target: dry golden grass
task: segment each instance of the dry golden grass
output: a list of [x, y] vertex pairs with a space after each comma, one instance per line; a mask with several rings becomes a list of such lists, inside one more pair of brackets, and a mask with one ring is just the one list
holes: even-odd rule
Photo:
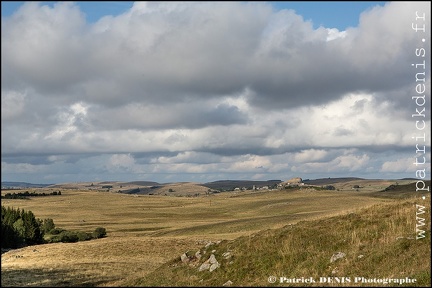
[[[375, 287], [396, 286], [392, 284], [361, 283], [355, 281], [356, 276], [371, 279], [406, 279], [415, 279], [416, 283], [406, 284], [401, 286], [430, 287], [431, 280], [430, 275], [430, 213], [422, 214], [425, 219], [423, 228], [425, 237], [417, 238], [415, 233], [416, 221], [416, 203], [425, 204], [424, 211], [430, 211], [430, 202], [422, 199], [398, 199], [388, 203], [374, 205], [352, 213], [310, 221], [304, 221], [278, 229], [268, 229], [230, 241], [223, 241], [208, 248], [199, 249], [203, 259], [193, 259], [192, 265], [183, 263], [178, 257], [163, 265], [144, 277], [128, 283], [131, 286], [157, 286], [170, 287], [174, 286], [219, 287], [229, 279], [235, 286], [260, 287], [269, 285], [267, 280], [269, 275], [282, 276], [289, 278], [314, 278], [315, 283], [288, 284], [277, 281], [270, 286], [308, 286], [347, 287], [362, 286]], [[197, 270], [201, 264], [208, 259], [210, 250], [220, 264], [219, 268], [213, 272]], [[320, 277], [346, 277], [352, 281], [339, 284], [335, 282], [320, 282]], [[330, 261], [331, 255], [342, 250], [346, 255], [341, 259], [334, 262]], [[224, 255], [228, 250], [233, 257], [227, 260]]]
[[[198, 183], [190, 182], [186, 182], [184, 183], [172, 183], [164, 185], [160, 188], [155, 189], [154, 193], [159, 195], [176, 196], [193, 196], [197, 194], [204, 195], [206, 194], [209, 189], [208, 187], [203, 186]], [[171, 188], [172, 192], [169, 192]]]
[[[193, 196], [196, 194], [205, 195], [209, 188], [201, 185], [200, 183], [190, 182], [169, 183], [156, 185], [144, 185], [146, 182], [128, 182], [106, 181], [101, 182], [90, 182], [68, 183], [63, 183], [49, 186], [43, 189], [54, 191], [66, 189], [71, 190], [89, 191], [110, 192], [117, 192], [130, 190], [140, 188], [148, 188], [153, 187], [153, 189], [149, 190], [149, 193], [158, 195], [177, 196]], [[103, 187], [111, 186], [111, 188], [103, 188]]]
[[369, 192], [378, 191], [382, 190], [393, 184], [403, 185], [415, 182], [416, 181], [410, 180], [390, 180], [370, 179], [363, 179], [359, 180], [355, 180], [344, 182], [337, 183], [333, 184], [335, 187], [341, 191], [351, 191], [356, 190], [352, 188], [356, 185], [360, 186], [359, 191], [365, 192]]
[[180, 254], [191, 247], [198, 247], [199, 243], [191, 239], [173, 238], [165, 237], [161, 239], [145, 237], [108, 237], [103, 239], [74, 243], [56, 243], [33, 246], [10, 251], [2, 255], [2, 286], [52, 286], [95, 286], [115, 286], [120, 284], [122, 280], [132, 276], [141, 277], [153, 270], [172, 257], [172, 253]]
[[[10, 251], [2, 255], [2, 286], [119, 286], [134, 279], [140, 278], [151, 272], [161, 264], [191, 249], [202, 247], [206, 242], [227, 239], [233, 239], [271, 228], [278, 228], [301, 220], [314, 219], [342, 214], [375, 204], [389, 202], [393, 200], [368, 197], [367, 192], [353, 192], [350, 187], [349, 191], [280, 190], [268, 191], [225, 192], [209, 196], [193, 197], [176, 197], [153, 195], [137, 196], [111, 192], [100, 192], [88, 190], [61, 189], [62, 196], [35, 197], [29, 200], [1, 200], [3, 205], [32, 211], [39, 219], [52, 218], [58, 228], [91, 232], [97, 227], [104, 227], [107, 231], [107, 238], [75, 243], [61, 243], [32, 246]], [[355, 234], [351, 241], [358, 241]]]

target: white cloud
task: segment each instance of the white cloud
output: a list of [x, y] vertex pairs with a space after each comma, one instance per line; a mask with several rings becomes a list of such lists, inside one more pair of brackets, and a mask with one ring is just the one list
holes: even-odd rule
[[308, 150], [303, 150], [293, 156], [295, 161], [300, 163], [313, 162], [318, 162], [322, 160], [327, 156], [329, 152], [322, 149], [306, 149]]
[[[73, 3], [61, 2], [51, 8], [35, 2], [26, 2], [15, 15], [2, 19], [2, 153], [2, 175], [14, 177], [26, 169], [39, 173], [38, 169], [26, 168], [31, 157], [33, 166], [42, 165], [46, 175], [62, 173], [71, 177], [103, 177], [103, 173], [130, 173], [134, 175], [150, 175], [169, 173], [190, 173], [199, 178], [206, 173], [208, 179], [218, 176], [240, 175], [254, 177], [284, 178], [290, 173], [392, 173], [411, 173], [403, 161], [376, 154], [387, 150], [406, 159], [413, 144], [412, 135], [416, 132], [412, 116], [414, 104], [410, 97], [413, 91], [414, 77], [411, 67], [414, 49], [420, 44], [430, 51], [430, 35], [422, 45], [411, 26], [415, 11], [424, 11], [430, 18], [430, 2], [391, 2], [362, 13], [359, 26], [342, 31], [325, 27], [315, 28], [292, 10], [273, 11], [269, 4], [232, 2], [212, 3], [135, 2], [131, 10], [117, 16], [107, 16], [92, 24], [86, 23], [83, 12]], [[94, 156], [88, 167], [64, 154], [78, 158]], [[429, 100], [430, 82], [429, 75], [426, 84]], [[430, 128], [430, 114], [425, 123]]]
[[[410, 157], [397, 159], [393, 161], [387, 161], [382, 164], [380, 172], [410, 172], [415, 178], [415, 171], [420, 170], [426, 169], [428, 175], [430, 175], [430, 151], [425, 154], [421, 153], [415, 153]], [[428, 160], [423, 163], [423, 157]], [[422, 164], [415, 165], [416, 162]]]

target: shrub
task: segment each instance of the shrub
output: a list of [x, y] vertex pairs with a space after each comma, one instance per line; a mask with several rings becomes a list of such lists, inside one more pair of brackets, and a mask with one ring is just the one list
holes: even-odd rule
[[78, 232], [77, 233], [78, 241], [86, 241], [92, 239], [92, 236], [88, 233], [80, 231]]
[[64, 231], [66, 230], [59, 228], [55, 228], [51, 230], [50, 229], [49, 234], [56, 235], [57, 235], [63, 232]]
[[76, 232], [70, 231], [66, 231], [66, 230], [62, 232], [57, 236], [60, 236], [60, 242], [70, 243], [77, 242], [78, 242], [79, 239]]
[[106, 236], [106, 229], [102, 227], [97, 227], [99, 228], [96, 228], [94, 232], [92, 234], [93, 238], [102, 238]]

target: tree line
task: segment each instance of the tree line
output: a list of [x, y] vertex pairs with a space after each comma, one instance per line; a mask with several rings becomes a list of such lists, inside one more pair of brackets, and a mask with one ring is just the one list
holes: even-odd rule
[[91, 233], [80, 231], [70, 231], [56, 227], [52, 218], [42, 219], [36, 218], [32, 211], [26, 211], [23, 209], [7, 207], [1, 206], [1, 248], [18, 248], [33, 245], [60, 242], [75, 242], [106, 237], [106, 229], [102, 227], [98, 227]]
[[46, 192], [40, 193], [25, 191], [26, 192], [11, 193], [7, 193], [3, 196], [2, 194], [1, 198], [4, 199], [28, 199], [28, 197], [41, 196], [59, 195], [63, 195], [61, 193], [61, 191], [56, 191], [49, 193], [44, 193]]

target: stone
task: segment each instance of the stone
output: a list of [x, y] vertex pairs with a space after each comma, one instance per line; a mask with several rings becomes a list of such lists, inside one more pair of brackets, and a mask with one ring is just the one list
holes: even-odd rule
[[210, 268], [209, 269], [210, 272], [214, 271], [216, 269], [220, 266], [218, 262], [217, 263], [211, 264]]
[[188, 256], [185, 254], [187, 253], [183, 253], [180, 257], [181, 261], [184, 263], [188, 263], [190, 260]]
[[211, 254], [210, 258], [207, 260], [210, 264], [214, 264], [219, 262], [217, 261], [214, 254]]
[[345, 257], [346, 255], [346, 254], [342, 252], [338, 252], [334, 254], [333, 254], [330, 260], [330, 264], [331, 263], [337, 260]]
[[222, 254], [222, 257], [225, 259], [230, 259], [232, 256], [230, 252], [226, 252]]
[[209, 263], [204, 263], [198, 268], [198, 272], [199, 270], [200, 272], [206, 270], [208, 270], [210, 268], [211, 264]]

